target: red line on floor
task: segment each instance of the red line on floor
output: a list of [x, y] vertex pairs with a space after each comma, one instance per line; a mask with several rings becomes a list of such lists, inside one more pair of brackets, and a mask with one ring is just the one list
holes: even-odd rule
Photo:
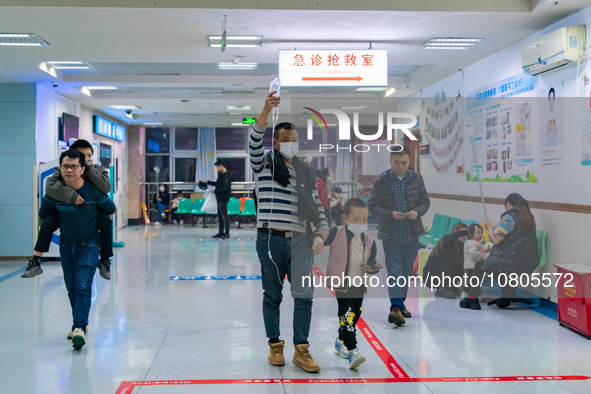
[[[410, 378], [393, 357], [386, 349], [366, 323], [362, 317], [358, 319], [357, 326], [370, 345], [384, 363], [388, 369], [398, 381], [409, 381]], [[325, 276], [316, 264], [313, 264], [313, 270], [323, 281]], [[336, 296], [333, 290], [331, 290], [332, 294]]]
[[122, 382], [115, 394], [129, 394], [137, 386], [186, 385], [210, 385], [233, 384], [347, 384], [370, 383], [414, 383], [437, 382], [498, 382], [523, 381], [527, 382], [538, 381], [557, 381], [586, 380], [591, 378], [586, 376], [515, 376], [493, 377], [454, 377], [432, 378], [409, 378], [407, 382], [396, 378], [377, 378], [355, 379], [211, 379], [189, 380], [168, 380], [146, 381], [128, 381]]

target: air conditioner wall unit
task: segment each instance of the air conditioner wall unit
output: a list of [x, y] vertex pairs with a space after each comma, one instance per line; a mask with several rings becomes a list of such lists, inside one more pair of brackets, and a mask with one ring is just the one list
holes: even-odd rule
[[532, 41], [522, 48], [521, 56], [523, 73], [530, 75], [538, 75], [543, 73], [560, 69], [576, 64], [584, 54], [585, 46], [585, 25], [579, 25], [560, 28], [537, 39]]

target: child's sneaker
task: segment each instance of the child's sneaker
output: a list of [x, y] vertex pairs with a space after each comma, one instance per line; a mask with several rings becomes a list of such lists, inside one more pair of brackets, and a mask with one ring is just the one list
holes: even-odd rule
[[72, 344], [75, 349], [81, 349], [85, 344], [86, 340], [84, 331], [80, 328], [77, 328], [73, 331]]
[[481, 308], [478, 299], [474, 298], [474, 299], [467, 297], [462, 300], [459, 305], [462, 308], [476, 310], [480, 310]]
[[357, 350], [359, 349], [354, 349], [350, 351], [349, 356], [349, 369], [354, 369], [360, 366], [360, 365], [366, 361], [366, 357]]
[[40, 263], [36, 263], [34, 260], [30, 260], [25, 271], [21, 274], [21, 278], [33, 278], [34, 276], [42, 274], [43, 272], [42, 268], [40, 267]]
[[337, 338], [335, 342], [334, 351], [335, 354], [344, 359], [348, 359], [350, 353], [346, 346], [345, 346], [343, 341]]

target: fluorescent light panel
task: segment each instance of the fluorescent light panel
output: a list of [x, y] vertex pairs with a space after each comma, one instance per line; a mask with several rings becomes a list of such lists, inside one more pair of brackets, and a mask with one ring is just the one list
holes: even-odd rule
[[[226, 47], [260, 47], [262, 44], [262, 36], [252, 36], [226, 35]], [[221, 47], [221, 35], [207, 35], [209, 47]]]
[[360, 88], [356, 88], [355, 91], [364, 92], [376, 92], [383, 91], [387, 90], [387, 87], [358, 87]]
[[251, 110], [254, 108], [251, 106], [246, 105], [244, 106], [240, 106], [228, 105], [227, 107], [226, 105], [226, 110], [237, 111], [244, 111]]
[[117, 87], [113, 86], [85, 86], [84, 88], [88, 89], [89, 90], [117, 90]]
[[367, 106], [344, 106], [339, 108], [341, 109], [339, 110], [346, 110], [355, 111], [367, 109]]
[[163, 123], [159, 122], [146, 122], [142, 124], [147, 125], [154, 126], [159, 125], [163, 125]]
[[484, 39], [478, 38], [472, 38], [450, 37], [434, 37], [424, 42], [420, 49], [450, 49], [457, 50], [468, 49], [477, 43]]
[[110, 105], [110, 107], [114, 109], [127, 110], [136, 110], [140, 109], [140, 107], [135, 105]]
[[48, 46], [49, 44], [35, 34], [31, 33], [0, 33], [0, 45], [3, 46], [36, 46], [34, 47]]
[[258, 65], [257, 63], [243, 63], [223, 62], [219, 62], [217, 67], [221, 70], [252, 70], [257, 69]]
[[250, 126], [250, 124], [236, 123], [231, 123], [232, 126], [238, 126], [245, 127]]

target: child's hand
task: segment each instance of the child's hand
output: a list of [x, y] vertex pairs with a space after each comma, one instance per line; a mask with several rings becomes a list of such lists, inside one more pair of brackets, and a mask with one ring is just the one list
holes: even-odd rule
[[86, 201], [80, 196], [78, 196], [75, 202], [75, 205], [79, 205], [84, 203]]
[[314, 238], [314, 239], [312, 247], [313, 252], [317, 255], [321, 254], [324, 250], [324, 243], [321, 237], [318, 236]]
[[377, 264], [372, 266], [366, 266], [366, 272], [370, 274], [376, 274], [382, 268], [382, 264], [380, 263]]

